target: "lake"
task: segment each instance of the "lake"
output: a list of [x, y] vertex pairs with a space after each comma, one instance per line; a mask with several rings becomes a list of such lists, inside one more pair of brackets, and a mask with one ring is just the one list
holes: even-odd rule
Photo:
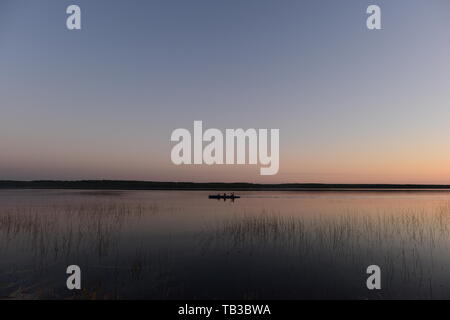
[[[0, 190], [0, 298], [5, 299], [399, 299], [427, 299], [450, 298], [450, 193], [443, 191], [385, 191], [239, 192], [242, 198], [230, 201], [208, 199], [207, 191]], [[82, 290], [68, 290], [66, 286], [66, 267], [74, 264], [80, 266], [82, 273]], [[366, 267], [374, 264], [381, 268], [381, 290], [368, 290], [366, 286]]]

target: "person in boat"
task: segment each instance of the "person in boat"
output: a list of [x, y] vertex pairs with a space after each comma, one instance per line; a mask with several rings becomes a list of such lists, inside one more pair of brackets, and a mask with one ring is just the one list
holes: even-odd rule
[[231, 194], [232, 199], [233, 198], [235, 198], [235, 195], [233, 191]]

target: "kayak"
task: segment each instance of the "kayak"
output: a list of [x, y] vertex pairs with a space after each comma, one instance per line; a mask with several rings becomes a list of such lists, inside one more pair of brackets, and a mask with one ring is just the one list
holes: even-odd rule
[[225, 195], [209, 195], [209, 199], [237, 199], [242, 197], [239, 196], [235, 196], [229, 195], [223, 196]]

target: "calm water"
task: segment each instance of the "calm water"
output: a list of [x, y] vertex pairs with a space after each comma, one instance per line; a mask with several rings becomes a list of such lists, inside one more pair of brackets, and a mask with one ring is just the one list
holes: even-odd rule
[[[206, 196], [211, 192], [171, 191], [108, 191], [0, 190], [0, 298], [10, 298], [153, 299], [294, 299], [339, 298], [375, 299], [386, 298], [450, 298], [450, 192], [241, 192], [242, 198], [235, 201], [209, 200]], [[73, 263], [82, 268], [82, 290], [77, 292], [66, 290], [66, 267]], [[382, 290], [374, 292], [366, 289], [366, 267], [372, 264], [380, 265], [382, 272]]]

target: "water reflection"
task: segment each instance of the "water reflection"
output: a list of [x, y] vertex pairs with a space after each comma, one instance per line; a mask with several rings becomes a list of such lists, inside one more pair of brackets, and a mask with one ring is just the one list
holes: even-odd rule
[[[236, 299], [393, 298], [449, 298], [450, 275], [446, 271], [450, 264], [449, 246], [450, 196], [443, 192], [395, 193], [365, 193], [313, 192], [307, 193], [245, 192], [237, 202], [208, 200], [208, 192], [118, 191], [82, 191], [22, 190], [23, 191], [0, 191], [0, 298], [52, 298], [111, 299], [117, 298], [170, 299], [230, 298]], [[74, 293], [65, 288], [65, 267], [70, 264], [77, 264], [83, 269], [83, 291]], [[365, 286], [365, 267], [375, 263], [382, 268], [382, 292], [369, 292]]]

